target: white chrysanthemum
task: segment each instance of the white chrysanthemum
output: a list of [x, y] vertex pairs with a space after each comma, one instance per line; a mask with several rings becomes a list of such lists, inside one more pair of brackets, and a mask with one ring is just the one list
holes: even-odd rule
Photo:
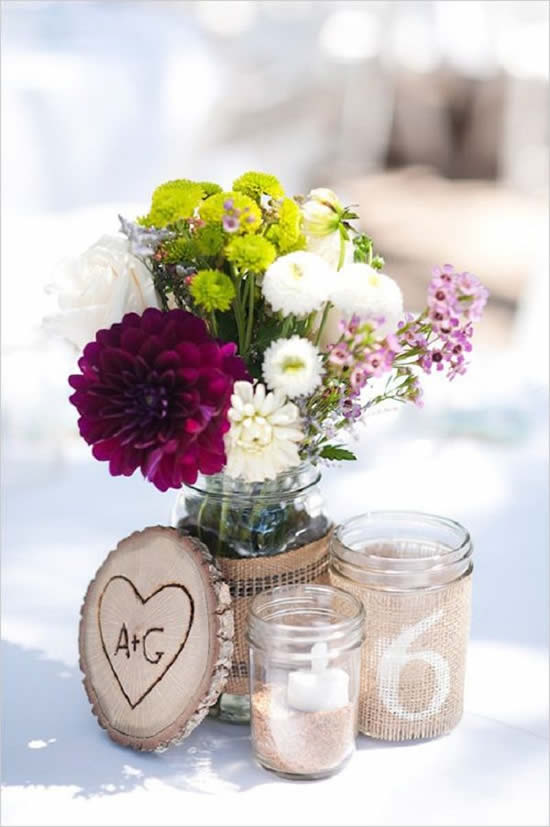
[[300, 463], [299, 444], [304, 436], [298, 409], [280, 390], [267, 393], [264, 384], [258, 384], [254, 387], [250, 382], [238, 381], [234, 385], [230, 409], [228, 415], [231, 425], [225, 437], [225, 444], [227, 456], [226, 473], [235, 478], [239, 477], [251, 482], [274, 478], [279, 474]]
[[321, 383], [322, 365], [318, 349], [307, 339], [295, 335], [290, 338], [275, 340], [265, 352], [263, 367], [263, 376], [269, 388], [281, 391], [291, 399], [303, 395], [309, 395]]
[[[328, 235], [322, 236], [310, 236], [306, 234], [306, 247], [307, 251], [315, 254], [323, 259], [332, 270], [338, 270], [341, 250], [341, 241], [339, 232], [333, 232]], [[351, 241], [345, 241], [344, 261], [342, 267], [353, 262], [354, 249]]]
[[335, 307], [347, 315], [356, 314], [361, 316], [384, 317], [385, 323], [379, 330], [384, 335], [395, 330], [403, 312], [403, 297], [400, 289], [396, 282], [388, 276], [377, 271], [365, 263], [353, 263], [348, 265], [340, 272], [332, 290], [330, 298]]
[[306, 251], [299, 251], [279, 257], [267, 270], [264, 276], [262, 287], [263, 294], [268, 302], [275, 311], [302, 316], [319, 309], [327, 301], [331, 287], [332, 274], [326, 262], [318, 256]]

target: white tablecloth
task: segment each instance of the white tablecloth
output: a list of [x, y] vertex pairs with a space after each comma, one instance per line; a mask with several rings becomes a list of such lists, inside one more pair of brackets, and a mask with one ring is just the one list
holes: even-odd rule
[[[300, 783], [281, 780], [258, 768], [252, 760], [248, 729], [207, 720], [180, 746], [161, 755], [136, 753], [112, 744], [90, 713], [77, 664], [77, 628], [80, 603], [89, 580], [115, 542], [135, 529], [169, 520], [171, 499], [138, 478], [110, 478], [105, 465], [92, 461], [10, 468], [6, 476], [3, 589], [4, 641], [3, 823], [7, 825], [335, 825], [539, 825], [548, 824], [547, 528], [546, 449], [544, 411], [537, 393], [518, 411], [523, 422], [515, 439], [498, 443], [457, 435], [456, 427], [472, 431], [471, 424], [436, 417], [430, 405], [421, 415], [410, 409], [394, 424], [374, 416], [359, 447], [361, 462], [326, 472], [324, 485], [329, 511], [338, 520], [375, 507], [424, 509], [457, 518], [471, 530], [475, 544], [474, 601], [464, 720], [450, 736], [422, 743], [389, 745], [360, 736], [356, 757], [338, 776], [320, 782]], [[492, 431], [514, 419], [514, 410], [495, 407]]]

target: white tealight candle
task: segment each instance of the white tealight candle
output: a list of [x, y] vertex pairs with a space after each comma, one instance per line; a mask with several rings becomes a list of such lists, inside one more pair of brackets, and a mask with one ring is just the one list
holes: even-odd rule
[[346, 671], [342, 669], [328, 666], [328, 648], [326, 643], [319, 642], [313, 646], [311, 652], [311, 670], [299, 670], [288, 673], [287, 700], [289, 706], [300, 711], [309, 712], [342, 708], [349, 703], [349, 677]]

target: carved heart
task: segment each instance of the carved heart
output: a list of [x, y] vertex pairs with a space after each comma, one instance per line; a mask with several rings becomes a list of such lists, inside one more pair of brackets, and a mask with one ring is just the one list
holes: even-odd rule
[[103, 650], [115, 678], [130, 707], [134, 709], [162, 680], [182, 651], [189, 636], [194, 616], [194, 603], [187, 589], [180, 584], [167, 584], [158, 588], [145, 599], [129, 578], [118, 574], [109, 580], [100, 597], [98, 608], [98, 623]]

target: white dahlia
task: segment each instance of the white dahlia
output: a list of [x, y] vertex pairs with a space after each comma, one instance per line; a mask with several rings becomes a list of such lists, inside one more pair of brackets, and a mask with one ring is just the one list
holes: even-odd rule
[[300, 463], [299, 444], [304, 436], [298, 409], [281, 391], [267, 393], [264, 384], [253, 385], [246, 381], [237, 381], [234, 386], [229, 413], [230, 428], [225, 437], [227, 460], [225, 471], [230, 476], [235, 478], [239, 477], [251, 482], [273, 479], [279, 474]]
[[322, 365], [318, 349], [307, 339], [295, 335], [290, 338], [275, 340], [265, 352], [263, 366], [263, 376], [269, 388], [275, 390], [279, 390], [291, 398], [310, 394], [321, 383]]
[[306, 251], [299, 251], [279, 257], [267, 270], [263, 278], [262, 291], [267, 301], [275, 311], [302, 316], [319, 309], [327, 301], [331, 286], [331, 278], [332, 274], [326, 262], [318, 256]]
[[380, 329], [381, 334], [385, 335], [395, 330], [403, 312], [403, 298], [400, 288], [394, 280], [364, 263], [353, 263], [348, 265], [340, 272], [332, 290], [330, 298], [335, 307], [346, 315], [355, 314], [366, 317], [384, 317], [384, 324]]

